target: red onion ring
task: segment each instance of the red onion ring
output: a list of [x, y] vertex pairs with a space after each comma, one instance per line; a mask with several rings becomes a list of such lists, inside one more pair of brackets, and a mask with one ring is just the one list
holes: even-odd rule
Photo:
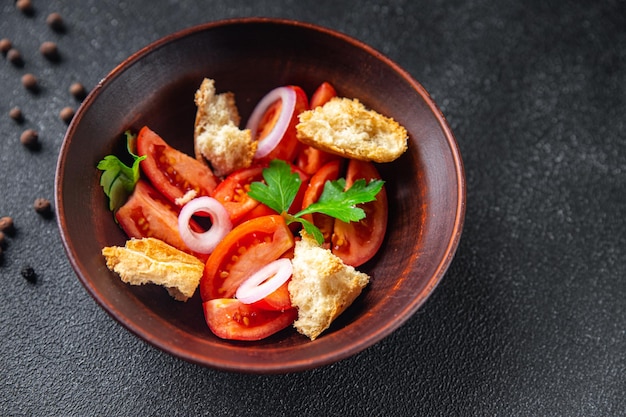
[[[228, 213], [222, 204], [217, 200], [211, 197], [203, 196], [194, 199], [185, 204], [179, 214], [178, 219], [178, 227], [180, 235], [185, 244], [193, 251], [204, 254], [210, 254], [221, 240], [232, 230], [232, 224]], [[212, 225], [206, 232], [201, 233], [195, 232], [190, 228], [189, 223], [192, 217], [197, 213], [210, 216]]]
[[294, 112], [296, 104], [296, 92], [291, 88], [284, 86], [273, 89], [261, 99], [254, 109], [247, 123], [246, 128], [250, 129], [252, 137], [256, 137], [260, 121], [266, 112], [275, 101], [282, 100], [281, 112], [279, 117], [272, 129], [263, 139], [258, 141], [257, 149], [254, 158], [257, 159], [265, 157], [276, 147], [283, 137], [288, 128]]
[[245, 304], [251, 304], [264, 298], [275, 291], [289, 279], [293, 272], [292, 262], [286, 258], [281, 258], [268, 264], [253, 274], [240, 285], [236, 292], [236, 298]]

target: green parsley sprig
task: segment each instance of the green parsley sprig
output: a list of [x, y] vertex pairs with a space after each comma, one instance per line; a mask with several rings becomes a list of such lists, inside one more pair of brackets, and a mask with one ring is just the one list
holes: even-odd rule
[[263, 177], [266, 183], [258, 182], [253, 182], [250, 186], [249, 196], [273, 209], [284, 216], [288, 224], [295, 222], [301, 223], [306, 232], [315, 237], [319, 244], [323, 243], [324, 239], [320, 230], [312, 223], [302, 218], [304, 214], [323, 213], [345, 222], [360, 221], [366, 216], [365, 211], [356, 205], [373, 201], [384, 185], [384, 181], [375, 178], [367, 184], [363, 178], [355, 181], [349, 189], [345, 190], [346, 182], [344, 178], [333, 181], [327, 181], [318, 201], [310, 205], [306, 208], [293, 215], [287, 213], [297, 194], [302, 180], [297, 173], [292, 172], [290, 166], [282, 160], [272, 160], [268, 168], [263, 169]]
[[139, 163], [147, 157], [145, 156], [137, 156], [133, 151], [136, 136], [127, 131], [125, 132], [127, 140], [127, 149], [133, 160], [132, 166], [126, 166], [116, 155], [107, 155], [98, 163], [97, 168], [103, 171], [100, 180], [100, 184], [109, 199], [109, 209], [114, 212], [124, 204], [129, 196], [132, 192], [140, 176], [140, 172]]

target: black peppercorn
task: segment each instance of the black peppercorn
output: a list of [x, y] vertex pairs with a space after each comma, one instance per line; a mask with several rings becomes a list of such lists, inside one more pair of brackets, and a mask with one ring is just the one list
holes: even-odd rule
[[26, 266], [22, 268], [21, 273], [22, 277], [26, 279], [28, 281], [32, 283], [36, 283], [37, 277], [36, 273], [34, 270], [31, 266]]

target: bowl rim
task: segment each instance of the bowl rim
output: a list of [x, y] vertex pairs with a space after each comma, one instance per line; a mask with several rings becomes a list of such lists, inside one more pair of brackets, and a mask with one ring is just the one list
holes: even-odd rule
[[287, 362], [255, 364], [256, 365], [231, 363], [222, 360], [215, 362], [187, 350], [163, 343], [146, 332], [138, 325], [119, 314], [113, 306], [108, 304], [98, 296], [96, 289], [87, 278], [80, 261], [73, 255], [75, 245], [69, 240], [65, 215], [56, 216], [62, 242], [68, 259], [76, 275], [91, 297], [115, 320], [137, 337], [162, 351], [192, 363], [220, 370], [253, 373], [281, 373], [301, 371], [331, 364], [355, 355], [383, 339], [402, 325], [417, 311], [433, 292], [449, 268], [459, 244], [465, 219], [466, 203], [466, 184], [464, 166], [457, 141], [445, 117], [426, 89], [405, 70], [381, 52], [354, 37], [333, 29], [316, 24], [292, 19], [261, 17], [245, 17], [216, 20], [188, 27], [164, 36], [144, 46], [119, 63], [101, 79], [84, 100], [66, 130], [60, 150], [55, 173], [55, 200], [59, 213], [64, 214], [65, 210], [60, 189], [63, 188], [61, 173], [65, 164], [67, 149], [83, 115], [99, 95], [101, 90], [114, 81], [128, 68], [160, 47], [200, 32], [212, 30], [231, 25], [264, 24], [297, 27], [321, 33], [353, 46], [363, 51], [381, 61], [404, 79], [423, 99], [430, 112], [434, 116], [446, 139], [456, 176], [457, 198], [453, 226], [444, 255], [435, 268], [435, 272], [427, 282], [422, 292], [408, 303], [397, 317], [370, 334], [345, 349], [336, 350], [309, 360], [298, 359]]

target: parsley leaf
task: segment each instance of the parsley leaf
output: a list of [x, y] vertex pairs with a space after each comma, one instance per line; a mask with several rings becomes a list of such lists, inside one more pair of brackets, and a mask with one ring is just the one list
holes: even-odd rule
[[272, 160], [268, 168], [264, 169], [263, 174], [266, 183], [254, 182], [250, 185], [249, 196], [255, 199], [284, 215], [288, 224], [298, 222], [302, 224], [306, 232], [314, 236], [319, 243], [323, 244], [323, 236], [319, 229], [312, 223], [302, 218], [304, 214], [322, 213], [336, 218], [344, 222], [359, 221], [366, 216], [364, 210], [356, 205], [373, 201], [384, 185], [384, 181], [376, 179], [367, 184], [364, 178], [355, 181], [349, 189], [345, 191], [346, 181], [343, 177], [335, 181], [327, 181], [318, 201], [292, 216], [286, 213], [295, 198], [301, 183], [299, 175], [291, 172], [291, 168], [286, 162], [279, 160]]
[[109, 199], [109, 209], [114, 212], [124, 204], [131, 193], [140, 176], [139, 163], [147, 157], [145, 156], [138, 156], [133, 153], [132, 148], [136, 137], [128, 131], [126, 132], [127, 144], [127, 149], [133, 160], [132, 166], [126, 166], [116, 155], [106, 155], [97, 165], [97, 169], [103, 171], [100, 180], [100, 184]]
[[263, 170], [263, 177], [266, 183], [254, 182], [250, 184], [249, 196], [256, 200], [261, 202], [279, 213], [286, 212], [291, 205], [297, 194], [301, 183], [301, 179], [297, 173], [292, 173], [289, 165], [285, 162], [281, 160], [276, 159], [271, 161], [269, 167]]

